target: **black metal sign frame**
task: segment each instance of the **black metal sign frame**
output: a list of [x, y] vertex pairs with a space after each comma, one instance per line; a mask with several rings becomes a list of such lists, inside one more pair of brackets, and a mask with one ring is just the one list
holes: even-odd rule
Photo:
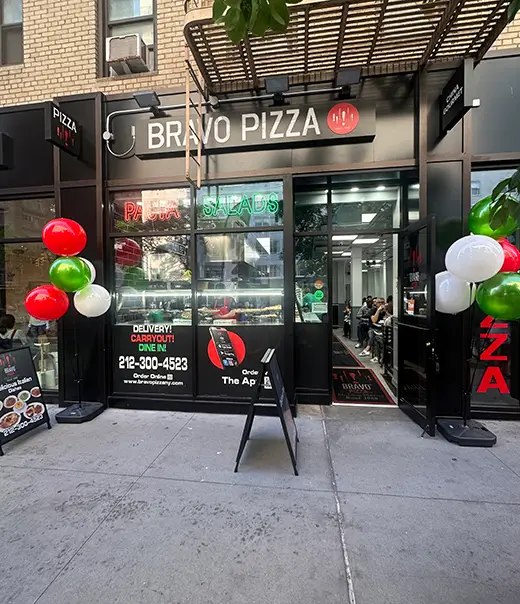
[[[0, 387], [1, 397], [0, 422], [8, 415], [18, 415], [17, 423], [10, 427], [0, 428], [0, 456], [4, 455], [2, 446], [9, 442], [46, 423], [48, 429], [52, 429], [46, 404], [41, 398], [41, 390], [30, 348], [22, 347], [0, 353]], [[43, 413], [37, 413], [37, 405], [42, 405]], [[17, 360], [18, 367], [25, 365], [22, 371], [17, 370]], [[31, 406], [34, 413], [29, 415]], [[15, 359], [23, 356], [27, 358]], [[6, 403], [8, 399], [13, 399]], [[9, 433], [5, 437], [5, 432]]]
[[295, 475], [299, 476], [297, 465], [297, 446], [299, 439], [296, 424], [292, 413], [280, 370], [275, 349], [267, 349], [261, 361], [262, 365], [261, 375], [254, 395], [252, 399], [244, 427], [239, 448], [236, 459], [235, 472], [238, 472], [238, 467], [246, 445], [249, 439], [258, 404], [260, 394], [265, 380], [269, 374], [275, 395], [275, 402]]

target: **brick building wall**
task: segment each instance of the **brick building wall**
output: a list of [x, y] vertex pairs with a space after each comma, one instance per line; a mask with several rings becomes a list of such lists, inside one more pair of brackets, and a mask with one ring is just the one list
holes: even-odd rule
[[516, 48], [520, 47], [520, 16], [516, 16], [518, 17], [503, 31], [501, 35], [497, 40], [491, 50], [506, 50], [509, 48]]
[[158, 91], [179, 87], [184, 81], [184, 2], [180, 0], [157, 0], [157, 72], [110, 78], [97, 78], [99, 45], [97, 19], [98, 0], [23, 0], [24, 20], [24, 65], [0, 66], [0, 106], [29, 103], [66, 95], [96, 91], [111, 93], [150, 89]]
[[[157, 72], [113, 78], [97, 78], [99, 45], [97, 21], [98, 0], [24, 0], [24, 65], [0, 66], [0, 106], [29, 103], [66, 95], [96, 91], [112, 93], [150, 89], [160, 91], [181, 86], [184, 81], [184, 40], [183, 36], [184, 4], [183, 0], [157, 0]], [[503, 32], [493, 49], [504, 49], [520, 46], [520, 17]]]

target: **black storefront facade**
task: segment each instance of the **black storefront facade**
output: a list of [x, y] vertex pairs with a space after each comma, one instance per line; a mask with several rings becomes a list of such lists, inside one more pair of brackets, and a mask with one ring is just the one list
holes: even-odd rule
[[[10, 247], [41, 246], [36, 228], [55, 215], [75, 219], [85, 227], [89, 239], [84, 255], [96, 264], [97, 280], [114, 294], [112, 310], [104, 319], [85, 319], [70, 311], [55, 327], [56, 388], [46, 388], [61, 405], [75, 401], [73, 327], [80, 341], [85, 399], [125, 408], [242, 411], [260, 370], [260, 359], [266, 348], [276, 347], [290, 400], [302, 403], [331, 403], [331, 322], [306, 323], [299, 318], [299, 295], [308, 283], [298, 267], [298, 256], [312, 240], [312, 258], [305, 275], [325, 293], [322, 301], [332, 319], [332, 297], [326, 291], [333, 272], [333, 238], [353, 231], [349, 225], [334, 224], [334, 192], [377, 173], [397, 182], [402, 193], [398, 223], [362, 231], [367, 237], [382, 232], [395, 237], [419, 218], [436, 217], [422, 235], [431, 237], [427, 264], [430, 278], [444, 267], [444, 253], [454, 240], [466, 233], [466, 218], [474, 197], [485, 195], [485, 183], [520, 164], [518, 98], [511, 86], [520, 76], [520, 57], [498, 55], [477, 65], [473, 95], [481, 104], [465, 114], [441, 137], [438, 97], [454, 73], [450, 66], [418, 75], [369, 77], [356, 99], [346, 101], [330, 95], [292, 97], [288, 106], [271, 108], [270, 101], [216, 110], [206, 132], [208, 151], [203, 160], [203, 183], [199, 191], [187, 183], [182, 148], [186, 127], [182, 110], [157, 119], [148, 113], [121, 115], [112, 121], [114, 153], [122, 154], [132, 146], [132, 131], [136, 136], [136, 154], [124, 159], [109, 154], [102, 137], [108, 113], [137, 108], [131, 95], [108, 97], [96, 93], [55, 100], [63, 112], [81, 124], [82, 154], [77, 158], [45, 140], [45, 104], [0, 109], [0, 128], [13, 142], [12, 166], [0, 171], [0, 201], [5, 213], [20, 204], [39, 203], [43, 210], [21, 234], [3, 230], [3, 304], [9, 313], [14, 304], [21, 324], [20, 292], [45, 281], [46, 259], [39, 260], [40, 272], [13, 287], [16, 263], [8, 259]], [[436, 358], [422, 384], [431, 395], [437, 416], [460, 415], [466, 368], [464, 340], [467, 328], [465, 317], [431, 313], [424, 327], [435, 335]], [[515, 369], [518, 365], [518, 335], [513, 324], [506, 347], [507, 365], [502, 364], [510, 392], [474, 393], [471, 410], [475, 417], [520, 417]], [[327, 120], [344, 101], [359, 110], [359, 129], [337, 133]], [[318, 222], [303, 222], [299, 200], [306, 191], [325, 191]], [[161, 94], [161, 105], [183, 104], [183, 93]], [[405, 195], [411, 185], [419, 191], [413, 201]], [[317, 240], [323, 240], [321, 257], [316, 257]], [[394, 278], [402, 277], [404, 269], [399, 266]], [[414, 402], [419, 409], [426, 403], [423, 398]]]

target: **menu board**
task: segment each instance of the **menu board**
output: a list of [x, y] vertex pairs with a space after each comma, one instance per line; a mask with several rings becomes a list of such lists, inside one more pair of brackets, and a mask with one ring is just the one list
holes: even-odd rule
[[51, 428], [50, 421], [46, 407], [42, 399], [42, 395], [29, 347], [7, 351], [0, 354], [0, 455], [3, 455], [2, 445], [24, 434], [45, 423]]

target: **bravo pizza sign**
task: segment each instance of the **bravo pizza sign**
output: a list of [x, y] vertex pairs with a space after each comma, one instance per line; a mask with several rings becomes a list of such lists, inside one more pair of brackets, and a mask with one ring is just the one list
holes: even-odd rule
[[[289, 147], [308, 146], [312, 143], [325, 145], [348, 143], [371, 142], [375, 136], [375, 109], [373, 105], [340, 101], [332, 103], [298, 106], [269, 107], [261, 109], [250, 109], [231, 113], [209, 112], [203, 116], [201, 137], [205, 153], [214, 153], [231, 151], [241, 148], [257, 149], [282, 146]], [[150, 120], [143, 119], [136, 123], [136, 155], [142, 159], [178, 155], [184, 152], [188, 135], [192, 147], [197, 146], [197, 125], [195, 119], [191, 119], [187, 129], [184, 114], [177, 113], [164, 118]]]

